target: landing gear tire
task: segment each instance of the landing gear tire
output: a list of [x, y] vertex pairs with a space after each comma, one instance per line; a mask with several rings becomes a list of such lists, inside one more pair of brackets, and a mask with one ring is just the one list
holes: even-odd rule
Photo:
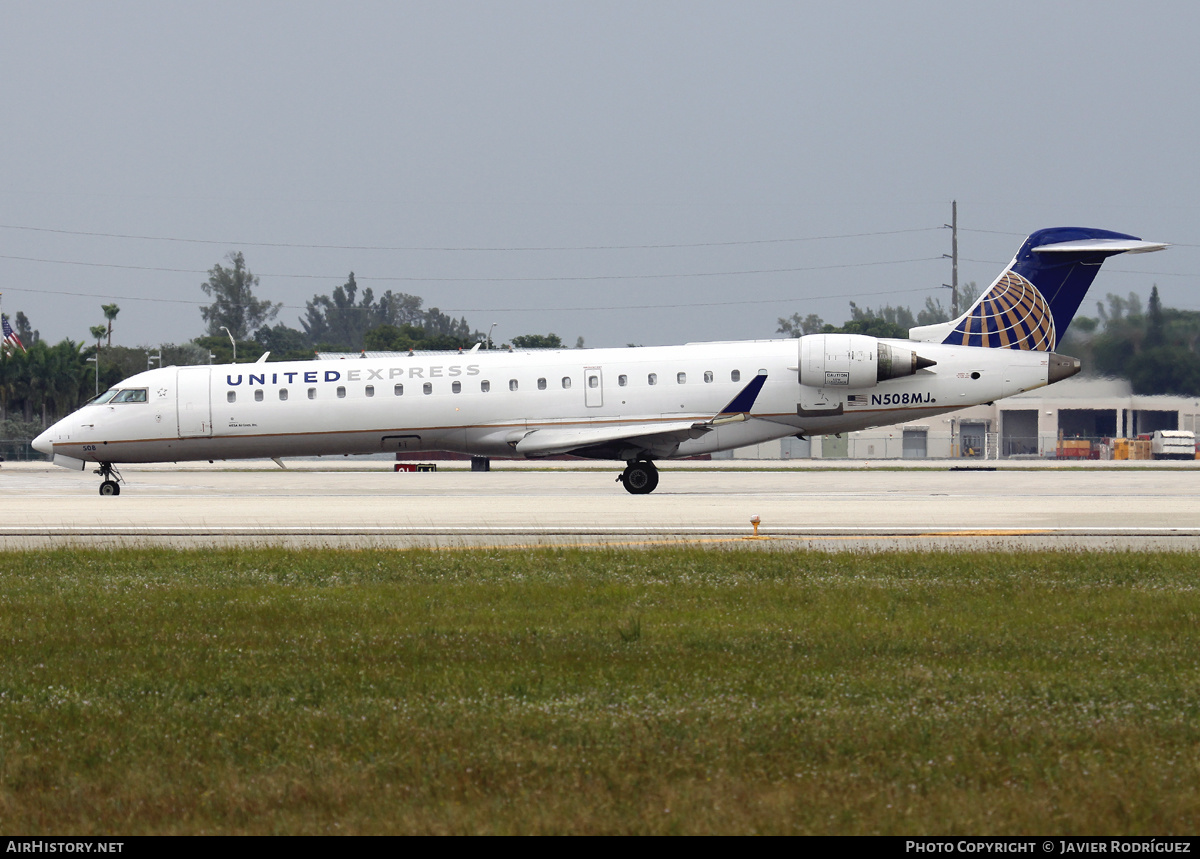
[[659, 480], [659, 472], [652, 462], [646, 461], [639, 461], [629, 463], [618, 479], [631, 494], [649, 494], [657, 487]]
[[120, 475], [113, 467], [111, 463], [105, 463], [101, 462], [100, 467], [93, 472], [102, 477], [103, 481], [99, 488], [99, 494], [105, 497], [116, 496], [120, 494], [120, 487], [119, 482], [121, 479]]

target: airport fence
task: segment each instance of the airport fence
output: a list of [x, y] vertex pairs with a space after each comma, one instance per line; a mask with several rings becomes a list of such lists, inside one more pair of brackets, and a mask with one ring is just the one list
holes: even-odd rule
[[31, 445], [31, 439], [0, 439], [0, 461], [41, 461], [47, 459], [46, 455], [34, 450]]

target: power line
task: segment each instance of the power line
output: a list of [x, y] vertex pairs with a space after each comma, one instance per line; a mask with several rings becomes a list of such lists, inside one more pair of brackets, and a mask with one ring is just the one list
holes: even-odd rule
[[790, 238], [684, 243], [616, 245], [553, 246], [399, 246], [343, 245], [278, 242], [234, 241], [69, 230], [21, 225], [0, 224], [1, 229], [79, 236], [211, 245], [275, 248], [370, 251], [490, 252], [577, 251], [612, 250], [677, 249], [777, 244], [906, 234], [940, 230], [940, 227], [915, 228], [898, 230]]
[[[493, 283], [601, 281], [718, 277], [805, 272], [900, 264], [938, 260], [942, 257], [924, 257], [897, 260], [804, 267], [688, 273], [560, 276], [478, 277], [355, 276], [356, 281], [432, 283]], [[0, 259], [51, 264], [171, 273], [208, 274], [210, 270], [201, 270], [50, 259], [9, 255], [0, 255]], [[341, 280], [342, 275], [329, 275], [260, 273], [256, 277], [267, 278], [321, 280]]]
[[959, 227], [959, 232], [968, 232], [1018, 237], [1022, 238], [1027, 237], [1028, 233], [1023, 233], [1004, 231], [979, 229], [975, 228]]
[[[934, 286], [911, 289], [848, 293], [839, 291], [835, 294], [811, 296], [714, 302], [683, 302], [664, 304], [631, 305], [627, 304], [583, 307], [552, 307], [546, 306], [487, 308], [483, 307], [437, 308], [444, 313], [526, 313], [543, 311], [550, 312], [615, 311], [639, 309], [666, 309], [752, 305], [809, 302], [837, 298], [860, 298], [936, 291]], [[208, 302], [191, 300], [154, 297], [126, 296], [83, 292], [52, 290], [37, 290], [8, 286], [7, 291], [126, 301], [182, 304], [199, 307], [208, 306]], [[307, 306], [290, 304], [281, 304], [281, 309], [302, 310]]]

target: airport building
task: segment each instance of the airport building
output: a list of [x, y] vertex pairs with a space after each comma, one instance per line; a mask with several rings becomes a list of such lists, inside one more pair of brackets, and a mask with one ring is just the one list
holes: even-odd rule
[[713, 456], [719, 458], [772, 459], [829, 458], [876, 459], [972, 458], [984, 459], [1101, 458], [1103, 439], [1134, 438], [1161, 430], [1188, 430], [1200, 433], [1200, 399], [1167, 395], [1135, 396], [1127, 380], [1076, 377], [1029, 393], [943, 415], [880, 428], [807, 439], [788, 438]]

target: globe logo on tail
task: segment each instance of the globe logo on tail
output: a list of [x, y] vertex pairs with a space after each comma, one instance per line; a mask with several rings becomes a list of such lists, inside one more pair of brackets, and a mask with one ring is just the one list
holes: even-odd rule
[[1038, 351], [1052, 351], [1056, 344], [1053, 316], [1046, 300], [1031, 282], [1010, 269], [1004, 273], [944, 342], [960, 345], [981, 346]]

